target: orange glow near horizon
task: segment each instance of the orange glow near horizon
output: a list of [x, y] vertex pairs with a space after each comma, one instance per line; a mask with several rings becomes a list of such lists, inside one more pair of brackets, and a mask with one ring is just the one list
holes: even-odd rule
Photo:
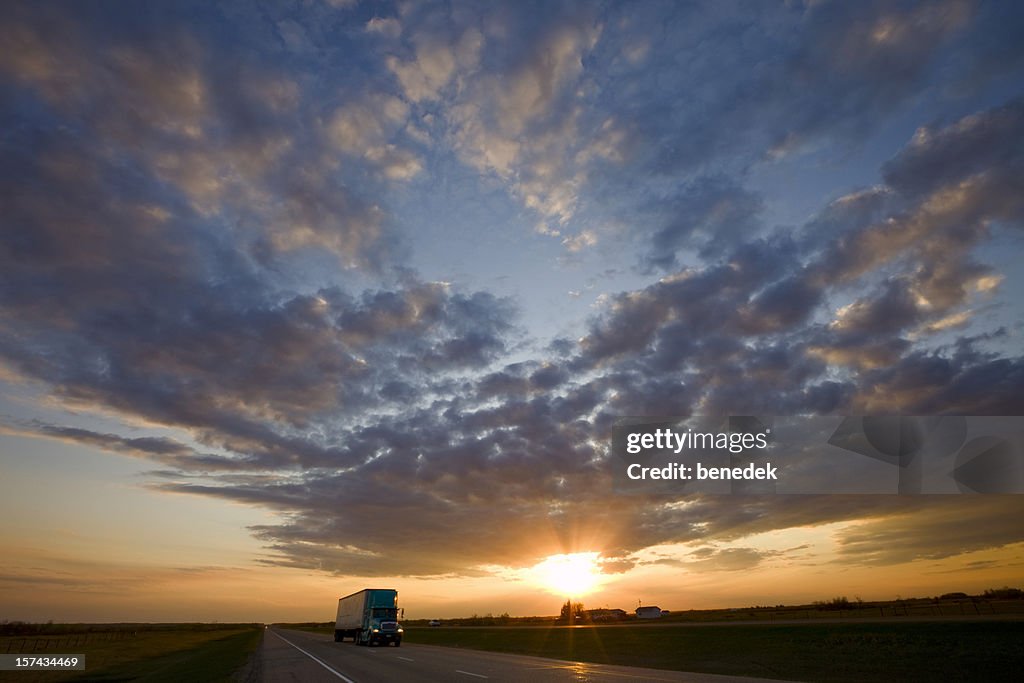
[[546, 590], [556, 595], [578, 598], [591, 593], [601, 586], [603, 577], [597, 562], [598, 552], [579, 553], [552, 555], [536, 565], [529, 572], [532, 580]]

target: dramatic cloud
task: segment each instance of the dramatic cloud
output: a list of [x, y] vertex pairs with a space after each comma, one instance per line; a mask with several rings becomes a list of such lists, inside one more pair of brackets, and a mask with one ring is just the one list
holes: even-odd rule
[[[970, 505], [952, 504], [934, 507], [927, 516], [916, 514], [897, 514], [883, 519], [873, 520], [843, 532], [840, 536], [841, 557], [857, 563], [895, 564], [920, 559], [940, 559], [959, 552], [1000, 547], [1015, 536], [1022, 541], [1013, 528], [1013, 521], [1002, 514], [1008, 509], [1007, 502], [997, 497], [981, 501], [972, 501]], [[958, 544], [954, 549], [941, 542], [941, 538], [956, 537]]]
[[[317, 6], [305, 14], [274, 6], [256, 18], [244, 5], [168, 7], [111, 18], [92, 4], [12, 4], [0, 12], [0, 119], [7, 134], [0, 138], [0, 377], [36, 382], [59, 404], [104, 419], [103, 426], [5, 418], [6, 430], [126, 454], [160, 465], [150, 490], [220, 498], [273, 510], [279, 520], [250, 530], [267, 546], [266, 564], [359, 575], [470, 575], [495, 565], [522, 566], [551, 553], [601, 550], [608, 572], [644, 565], [637, 553], [660, 544], [685, 544], [690, 554], [661, 562], [693, 571], [749, 569], [778, 554], [745, 546], [742, 539], [770, 530], [858, 521], [836, 539], [844, 560], [872, 565], [944, 557], [1024, 541], [1017, 498], [694, 497], [614, 495], [607, 465], [610, 424], [621, 415], [893, 413], [1024, 414], [1019, 277], [1000, 258], [1019, 255], [1024, 214], [1024, 105], [1020, 91], [1020, 10], [955, 1], [930, 3], [811, 3], [807, 6], [613, 4]], [[814, 208], [790, 224], [775, 219], [790, 202]], [[1000, 61], [984, 85], [972, 75]], [[518, 290], [498, 284], [519, 269]], [[149, 428], [172, 429], [176, 437], [148, 435]]]

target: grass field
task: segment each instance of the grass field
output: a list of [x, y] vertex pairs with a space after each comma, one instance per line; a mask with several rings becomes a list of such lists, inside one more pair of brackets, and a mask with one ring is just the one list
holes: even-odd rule
[[1024, 666], [1024, 621], [948, 621], [888, 623], [837, 623], [664, 626], [618, 626], [583, 628], [413, 628], [406, 631], [407, 642], [535, 655], [566, 660], [807, 681], [1017, 681]]
[[47, 683], [60, 681], [89, 682], [129, 681], [210, 683], [230, 680], [233, 673], [243, 667], [250, 654], [259, 646], [264, 629], [251, 625], [213, 627], [202, 625], [178, 627], [174, 625], [147, 625], [139, 631], [91, 632], [76, 639], [74, 633], [52, 636], [8, 637], [0, 638], [0, 653], [13, 646], [11, 652], [49, 654], [85, 654], [87, 667], [85, 672], [0, 672], [0, 681], [16, 681], [20, 683]]

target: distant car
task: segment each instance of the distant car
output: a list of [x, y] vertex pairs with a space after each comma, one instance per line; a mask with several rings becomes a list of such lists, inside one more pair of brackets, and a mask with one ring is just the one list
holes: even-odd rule
[[442, 623], [438, 620], [430, 620], [428, 624], [431, 627], [440, 627]]

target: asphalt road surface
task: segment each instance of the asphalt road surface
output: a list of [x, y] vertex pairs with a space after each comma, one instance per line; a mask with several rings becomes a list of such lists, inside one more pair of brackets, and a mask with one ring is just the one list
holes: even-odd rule
[[260, 658], [260, 680], [264, 683], [379, 683], [386, 682], [419, 683], [423, 682], [508, 683], [622, 683], [626, 681], [647, 681], [655, 683], [739, 683], [765, 680], [761, 679], [568, 662], [544, 658], [404, 643], [400, 646], [360, 647], [348, 641], [336, 644], [331, 636], [298, 631], [270, 628], [265, 635]]

